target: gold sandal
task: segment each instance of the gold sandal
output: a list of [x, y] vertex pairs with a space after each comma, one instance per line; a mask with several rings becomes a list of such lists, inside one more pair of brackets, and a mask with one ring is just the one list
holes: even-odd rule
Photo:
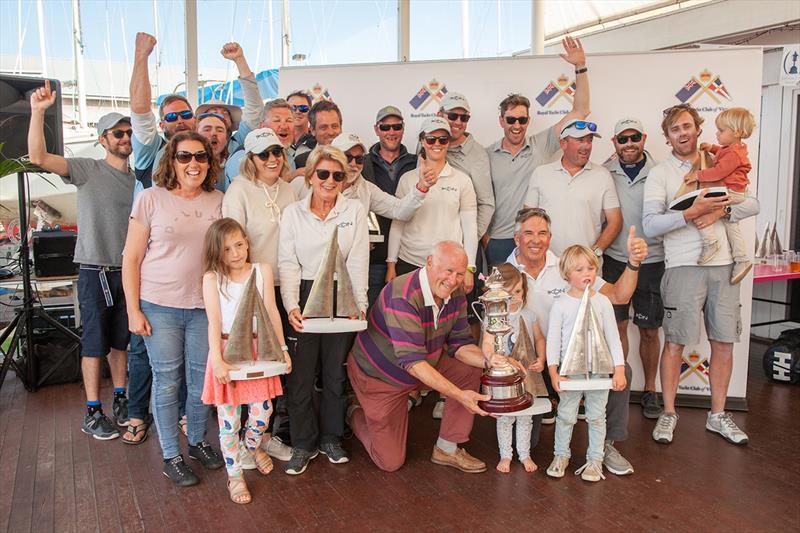
[[228, 480], [227, 485], [231, 501], [237, 504], [246, 504], [251, 503], [252, 498], [244, 479], [242, 475], [235, 477], [229, 477]]
[[273, 463], [271, 457], [264, 451], [259, 447], [255, 452], [254, 457], [256, 466], [259, 472], [263, 475], [268, 475], [273, 469]]

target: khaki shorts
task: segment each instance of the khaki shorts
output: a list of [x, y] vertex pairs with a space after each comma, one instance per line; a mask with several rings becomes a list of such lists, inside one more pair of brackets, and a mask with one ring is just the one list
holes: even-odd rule
[[666, 342], [684, 345], [693, 344], [699, 341], [701, 317], [702, 311], [709, 340], [730, 343], [738, 342], [741, 334], [740, 290], [738, 285], [731, 285], [730, 281], [732, 265], [724, 266], [686, 266], [667, 268], [661, 283], [661, 290], [665, 312], [663, 327]]

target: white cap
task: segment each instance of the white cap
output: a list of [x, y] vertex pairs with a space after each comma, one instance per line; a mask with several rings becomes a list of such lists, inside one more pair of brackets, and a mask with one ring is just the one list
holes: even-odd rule
[[367, 147], [357, 134], [353, 133], [340, 133], [332, 142], [332, 146], [339, 148], [342, 152], [346, 152], [355, 146], [361, 146], [365, 153], [367, 152]]
[[108, 130], [112, 128], [121, 122], [131, 123], [131, 118], [116, 112], [111, 112], [104, 115], [97, 121], [97, 131], [98, 135], [103, 135]]
[[244, 148], [246, 152], [257, 154], [273, 146], [279, 146], [283, 149], [283, 146], [279, 138], [271, 128], [260, 128], [250, 132], [245, 139]]
[[434, 116], [426, 119], [422, 124], [420, 132], [424, 134], [428, 134], [438, 130], [445, 130], [449, 134], [451, 133], [451, 129], [449, 123], [444, 119], [438, 116]]
[[[568, 137], [581, 138], [590, 135], [600, 138], [602, 137], [597, 132], [597, 125], [592, 122], [581, 120], [571, 120], [562, 130], [560, 134], [560, 139], [564, 139]], [[591, 128], [595, 128], [593, 132]], [[581, 125], [583, 127], [577, 127]]]
[[440, 107], [445, 111], [449, 111], [458, 108], [462, 108], [469, 112], [470, 112], [470, 107], [466, 98], [463, 94], [456, 92], [449, 92], [441, 101]]
[[642, 124], [640, 120], [633, 118], [628, 117], [619, 120], [616, 124], [614, 128], [614, 137], [623, 131], [630, 129], [634, 130], [640, 133], [644, 133], [644, 129]]

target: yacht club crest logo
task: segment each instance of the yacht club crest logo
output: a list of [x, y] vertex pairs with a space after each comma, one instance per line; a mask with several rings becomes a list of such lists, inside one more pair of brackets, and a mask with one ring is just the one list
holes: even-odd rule
[[423, 109], [432, 102], [439, 103], [444, 97], [448, 91], [444, 83], [441, 83], [434, 78], [422, 86], [416, 95], [408, 102], [415, 110], [419, 110]]
[[316, 103], [320, 101], [332, 101], [332, 97], [327, 89], [319, 83], [317, 83], [309, 90], [313, 103]]
[[550, 81], [539, 94], [535, 99], [539, 103], [541, 107], [551, 108], [562, 96], [570, 104], [572, 104], [576, 88], [575, 81], [570, 79], [563, 73], [554, 81]]
[[692, 76], [689, 80], [674, 96], [682, 103], [693, 103], [703, 95], [707, 95], [717, 105], [721, 104], [723, 100], [732, 101], [730, 94], [719, 76], [714, 74], [705, 68], [698, 76]]
[[694, 350], [687, 355], [682, 357], [681, 372], [679, 381], [682, 382], [689, 377], [693, 375], [698, 377], [705, 385], [709, 385], [709, 374], [710, 364], [707, 358], [703, 357]]

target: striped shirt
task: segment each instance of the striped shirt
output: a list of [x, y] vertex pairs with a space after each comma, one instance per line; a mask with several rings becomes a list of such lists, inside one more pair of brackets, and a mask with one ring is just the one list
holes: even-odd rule
[[367, 375], [397, 386], [417, 385], [419, 381], [407, 372], [417, 362], [426, 361], [435, 368], [446, 343], [448, 355], [452, 357], [461, 346], [474, 343], [466, 318], [466, 299], [463, 289], [459, 288], [438, 308], [429, 286], [426, 269], [422, 268], [396, 278], [383, 289], [378, 300], [370, 311], [368, 329], [359, 333], [353, 347], [353, 354], [359, 366]]

